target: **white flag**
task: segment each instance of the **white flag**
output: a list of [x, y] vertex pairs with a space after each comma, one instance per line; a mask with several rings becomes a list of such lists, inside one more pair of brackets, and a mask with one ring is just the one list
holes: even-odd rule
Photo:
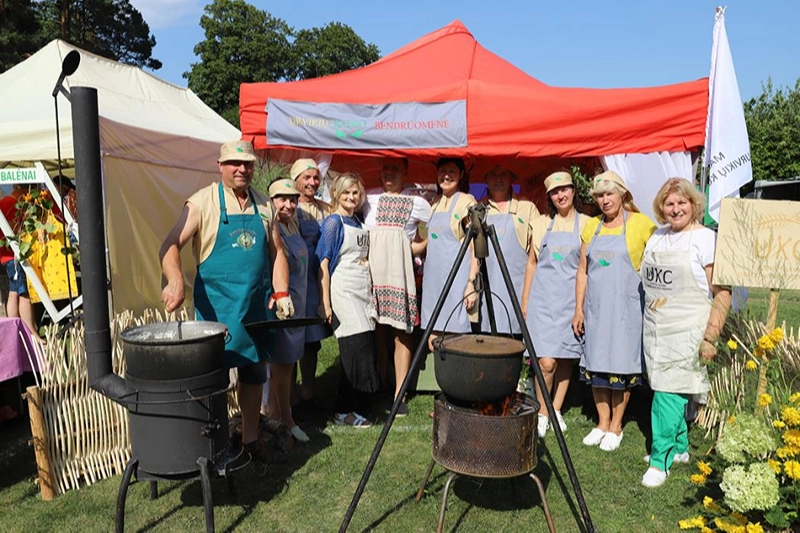
[[707, 121], [704, 163], [709, 169], [708, 175], [709, 193], [709, 214], [718, 222], [721, 200], [725, 197], [739, 197], [739, 188], [752, 180], [752, 170], [749, 142], [742, 103], [739, 91], [725, 27], [724, 8], [718, 7], [714, 26], [710, 76], [709, 81], [709, 104]]

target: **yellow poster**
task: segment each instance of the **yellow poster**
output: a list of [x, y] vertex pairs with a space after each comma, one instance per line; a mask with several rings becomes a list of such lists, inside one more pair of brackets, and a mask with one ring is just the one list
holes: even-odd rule
[[713, 284], [778, 289], [800, 289], [800, 202], [727, 198], [722, 201], [713, 280]]
[[[71, 256], [67, 257], [62, 252], [64, 245], [63, 226], [53, 213], [49, 212], [46, 222], [54, 225], [57, 229], [55, 233], [50, 234], [46, 237], [37, 239], [32, 245], [33, 254], [28, 258], [29, 264], [36, 272], [52, 301], [69, 298], [69, 286], [71, 289], [73, 298], [77, 296], [77, 287], [75, 270]], [[28, 284], [31, 302], [35, 303], [40, 302], [41, 298], [36, 291], [29, 279]], [[69, 279], [66, 273], [69, 268]]]

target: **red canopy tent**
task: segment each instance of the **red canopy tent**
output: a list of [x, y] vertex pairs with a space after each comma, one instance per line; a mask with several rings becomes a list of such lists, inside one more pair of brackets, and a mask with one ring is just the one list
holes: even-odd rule
[[[343, 149], [325, 150], [336, 154], [332, 166], [341, 170], [369, 170], [370, 165], [365, 158], [389, 154], [402, 155], [414, 160], [430, 161], [439, 156], [458, 156], [472, 159], [478, 166], [501, 159], [519, 173], [530, 177], [532, 168], [542, 172], [564, 164], [564, 159], [595, 157], [613, 154], [695, 150], [703, 145], [708, 101], [708, 79], [659, 87], [632, 89], [591, 89], [551, 87], [530, 76], [480, 45], [462, 23], [456, 21], [365, 67], [330, 76], [294, 82], [241, 84], [240, 113], [242, 138], [253, 140], [257, 149], [270, 151], [272, 156], [287, 161], [299, 154], [294, 150], [321, 151], [314, 146], [270, 144], [267, 133], [269, 99], [316, 103], [381, 104], [404, 102], [442, 102], [466, 100], [467, 145], [462, 147], [440, 148], [402, 148], [362, 151]], [[432, 171], [426, 177], [435, 179]]]

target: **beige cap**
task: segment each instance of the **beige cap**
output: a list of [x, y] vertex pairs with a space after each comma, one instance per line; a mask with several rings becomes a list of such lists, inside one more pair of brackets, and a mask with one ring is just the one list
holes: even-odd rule
[[276, 180], [271, 183], [268, 190], [269, 196], [271, 198], [278, 196], [300, 196], [300, 192], [294, 187], [294, 181], [288, 178], [282, 178]]
[[295, 161], [291, 168], [290, 172], [290, 176], [292, 180], [296, 180], [304, 171], [312, 169], [318, 169], [317, 163], [313, 159], [309, 158], [303, 158]]
[[552, 190], [558, 187], [574, 185], [571, 174], [567, 172], [563, 171], [551, 173], [545, 180], [544, 183], [546, 189], [546, 193], [548, 193]]
[[595, 189], [600, 182], [605, 181], [613, 182], [621, 187], [626, 191], [629, 190], [622, 177], [613, 170], [608, 170], [598, 175], [593, 178], [593, 189]]
[[220, 149], [219, 163], [229, 161], [244, 161], [253, 162], [257, 160], [252, 144], [248, 141], [230, 141], [223, 144]]

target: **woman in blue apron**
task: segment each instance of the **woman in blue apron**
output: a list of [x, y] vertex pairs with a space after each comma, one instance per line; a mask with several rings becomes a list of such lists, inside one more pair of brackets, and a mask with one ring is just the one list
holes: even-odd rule
[[623, 437], [623, 419], [630, 396], [630, 389], [641, 384], [642, 364], [642, 317], [644, 301], [641, 279], [638, 272], [646, 242], [657, 227], [649, 218], [639, 212], [622, 178], [612, 170], [595, 176], [592, 194], [602, 212], [600, 216], [589, 220], [581, 235], [581, 255], [576, 278], [576, 305], [572, 323], [575, 334], [579, 336], [585, 335], [584, 355], [581, 361], [581, 379], [592, 387], [592, 393], [598, 413], [598, 425], [582, 440], [585, 445], [599, 445], [604, 452], [618, 449]]
[[[316, 197], [321, 181], [320, 172], [316, 162], [309, 158], [296, 160], [290, 171], [290, 176], [300, 194], [297, 212], [297, 217], [300, 233], [306, 244], [309, 261], [305, 316], [316, 316], [321, 302], [319, 291], [319, 262], [315, 254], [320, 235], [320, 226], [325, 217], [330, 213], [330, 206]], [[332, 331], [327, 323], [305, 327], [305, 343], [304, 354], [299, 363], [301, 378], [299, 407], [318, 408], [321, 404], [314, 396], [314, 389], [318, 355], [322, 340], [332, 335]]]
[[[441, 158], [437, 165], [437, 179], [439, 195], [433, 204], [431, 217], [428, 226], [428, 242], [423, 274], [421, 318], [421, 326], [424, 330], [429, 325], [434, 309], [466, 234], [465, 226], [468, 219], [468, 209], [477, 202], [469, 192], [469, 180], [462, 160], [457, 158]], [[436, 322], [429, 343], [432, 350], [432, 341], [444, 331], [455, 333], [467, 333], [471, 331], [468, 313], [476, 308], [477, 295], [472, 284], [479, 268], [471, 248], [458, 268], [454, 281]]]
[[[547, 196], [549, 215], [534, 221], [531, 247], [523, 292], [523, 307], [526, 317], [526, 322], [546, 385], [552, 400], [558, 424], [563, 432], [567, 429], [561, 411], [570, 382], [574, 362], [581, 357], [583, 350], [581, 339], [572, 331], [572, 319], [575, 307], [575, 281], [580, 255], [581, 242], [580, 233], [589, 218], [575, 211], [575, 188], [569, 172], [555, 172], [544, 181]], [[543, 438], [550, 424], [541, 389], [537, 383], [536, 392], [540, 407], [538, 418], [538, 436]]]
[[372, 300], [372, 286], [368, 262], [369, 235], [354, 213], [362, 206], [365, 197], [363, 185], [358, 177], [352, 174], [341, 174], [334, 182], [332, 194], [334, 201], [334, 213], [323, 221], [322, 234], [317, 250], [320, 266], [322, 302], [320, 313], [331, 325], [338, 342], [341, 370], [334, 423], [360, 428], [372, 427], [364, 415], [371, 407], [372, 394], [380, 388], [374, 332], [376, 321], [376, 315]]
[[496, 235], [511, 278], [515, 286], [514, 294], [509, 294], [494, 249], [490, 246], [486, 263], [489, 285], [492, 295], [481, 293], [481, 331], [487, 334], [491, 333], [490, 320], [488, 314], [487, 298], [491, 295], [497, 332], [520, 336], [521, 330], [511, 302], [512, 297], [520, 301], [527, 263], [531, 232], [531, 223], [540, 215], [532, 202], [513, 198], [512, 182], [517, 178], [512, 172], [497, 165], [484, 176], [488, 187], [488, 197], [484, 202], [487, 206], [486, 223], [494, 226]]
[[654, 392], [651, 413], [653, 438], [650, 455], [646, 456], [649, 466], [642, 479], [642, 486], [657, 487], [665, 482], [673, 462], [689, 462], [688, 430], [685, 418], [685, 407], [692, 396], [705, 394], [710, 388], [705, 362], [712, 359], [716, 352], [715, 344], [727, 317], [731, 298], [729, 290], [711, 284], [716, 240], [715, 233], [698, 222], [704, 214], [704, 197], [691, 183], [681, 178], [672, 178], [665, 183], [657, 194], [653, 204], [654, 213], [658, 222], [667, 226], [657, 230], [648, 241], [641, 270], [645, 294], [644, 327], [643, 337], [645, 361], [649, 384]]
[[[279, 179], [270, 184], [269, 195], [276, 212], [278, 225], [289, 264], [289, 293], [296, 311], [294, 316], [299, 319], [305, 316], [308, 273], [308, 253], [306, 244], [299, 230], [295, 216], [299, 194], [291, 179]], [[269, 365], [271, 375], [269, 387], [265, 387], [262, 408], [270, 403], [270, 391], [274, 409], [269, 409], [271, 417], [279, 420], [296, 440], [303, 442], [309, 441], [309, 437], [295, 422], [290, 404], [294, 375], [295, 363], [303, 357], [305, 342], [305, 327], [279, 329], [277, 333], [276, 346]]]

